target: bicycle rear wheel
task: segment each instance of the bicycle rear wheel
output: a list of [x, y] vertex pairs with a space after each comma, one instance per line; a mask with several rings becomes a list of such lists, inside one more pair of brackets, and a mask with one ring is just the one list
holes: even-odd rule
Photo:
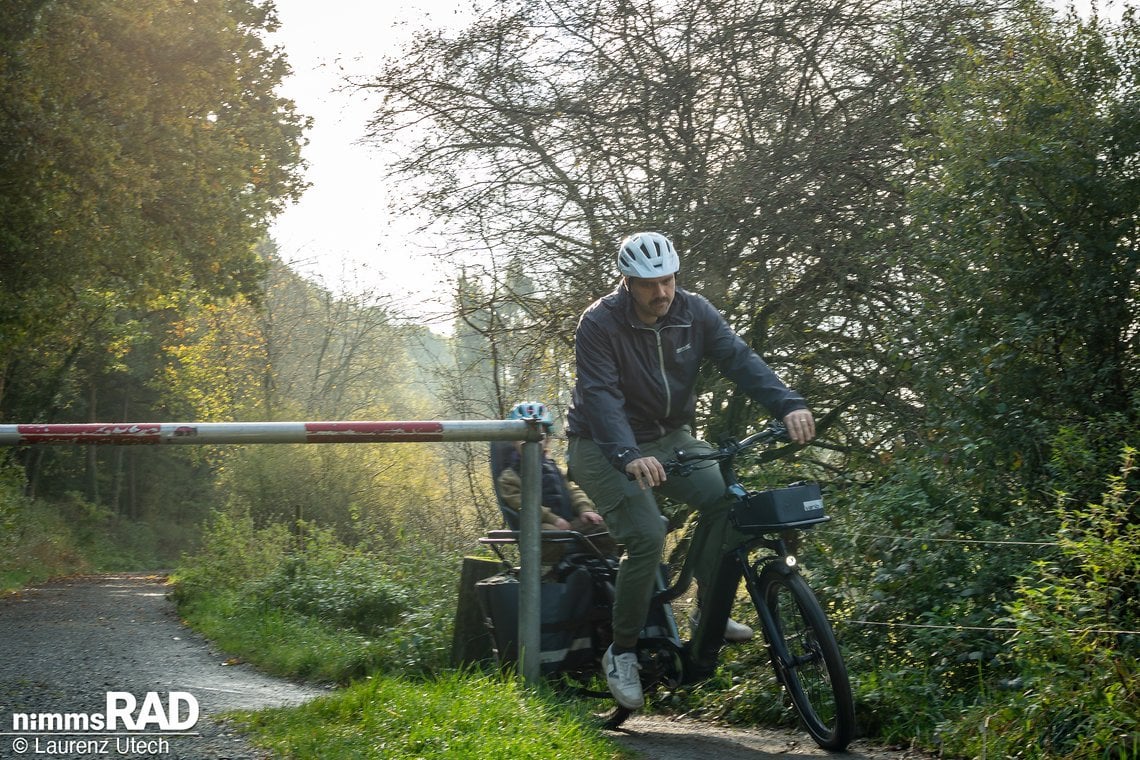
[[786, 689], [808, 732], [823, 749], [843, 751], [854, 737], [855, 723], [853, 698], [846, 669], [834, 633], [820, 604], [802, 576], [777, 564], [769, 564], [759, 576], [759, 603], [763, 603], [770, 615], [775, 630], [768, 631], [770, 656], [777, 677]]

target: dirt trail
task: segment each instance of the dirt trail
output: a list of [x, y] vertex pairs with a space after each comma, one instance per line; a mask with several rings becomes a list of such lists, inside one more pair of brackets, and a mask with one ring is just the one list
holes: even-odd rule
[[[265, 757], [214, 717], [225, 711], [299, 703], [325, 692], [320, 689], [271, 678], [243, 664], [229, 664], [229, 658], [179, 622], [162, 577], [124, 574], [73, 578], [31, 589], [0, 601], [0, 758], [165, 758], [169, 760], [233, 760]], [[623, 745], [653, 760], [757, 760], [829, 756], [814, 745], [806, 734], [771, 730], [740, 730], [651, 716], [636, 716], [611, 735]], [[177, 737], [151, 720], [147, 728], [153, 733], [132, 751], [121, 725], [112, 737], [62, 733], [55, 727], [17, 725], [18, 716], [56, 716], [105, 714], [108, 692], [126, 692], [136, 697], [138, 708], [132, 715], [158, 717], [144, 709], [147, 692], [160, 693], [165, 708], [170, 692], [189, 692], [201, 710], [197, 722]], [[845, 757], [854, 760], [911, 760], [922, 755], [857, 745]], [[188, 708], [184, 702], [172, 718], [188, 721]]]

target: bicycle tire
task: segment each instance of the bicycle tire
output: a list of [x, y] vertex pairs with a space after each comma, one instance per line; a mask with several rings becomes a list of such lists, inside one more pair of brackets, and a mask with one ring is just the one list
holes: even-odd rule
[[635, 711], [620, 705], [615, 705], [607, 712], [596, 716], [600, 722], [600, 727], [605, 730], [617, 730]]
[[779, 636], [790, 657], [790, 662], [783, 662], [769, 639], [771, 661], [777, 677], [789, 695], [806, 729], [820, 747], [833, 751], [844, 751], [855, 736], [854, 702], [847, 672], [835, 635], [819, 602], [802, 576], [777, 564], [769, 564], [759, 576], [759, 597], [770, 613], [776, 630], [765, 635]]

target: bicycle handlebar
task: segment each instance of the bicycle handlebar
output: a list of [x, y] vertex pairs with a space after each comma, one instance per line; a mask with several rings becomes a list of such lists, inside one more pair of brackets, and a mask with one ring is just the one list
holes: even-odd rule
[[739, 441], [729, 440], [721, 443], [714, 451], [690, 453], [680, 449], [676, 450], [674, 458], [663, 463], [666, 474], [687, 476], [698, 462], [721, 462], [732, 458], [755, 445], [778, 441], [789, 442], [790, 438], [786, 428], [781, 422], [772, 421], [762, 430]]

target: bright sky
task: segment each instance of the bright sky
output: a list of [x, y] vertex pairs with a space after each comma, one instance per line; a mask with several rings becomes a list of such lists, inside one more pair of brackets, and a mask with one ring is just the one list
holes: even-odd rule
[[303, 154], [309, 165], [306, 176], [311, 185], [299, 202], [286, 210], [270, 229], [283, 258], [303, 274], [314, 277], [335, 292], [387, 294], [409, 309], [436, 315], [444, 312], [434, 301], [450, 301], [450, 274], [439, 270], [417, 247], [417, 241], [410, 239], [416, 220], [395, 218], [388, 207], [391, 189], [384, 185], [385, 164], [377, 148], [359, 144], [373, 108], [361, 93], [343, 89], [344, 76], [375, 74], [384, 57], [395, 54], [416, 29], [463, 26], [468, 20], [470, 3], [459, 0], [404, 0], [398, 3], [373, 0], [276, 0], [281, 27], [271, 40], [284, 47], [294, 73], [282, 86], [282, 94], [293, 99], [301, 112], [315, 119]]

